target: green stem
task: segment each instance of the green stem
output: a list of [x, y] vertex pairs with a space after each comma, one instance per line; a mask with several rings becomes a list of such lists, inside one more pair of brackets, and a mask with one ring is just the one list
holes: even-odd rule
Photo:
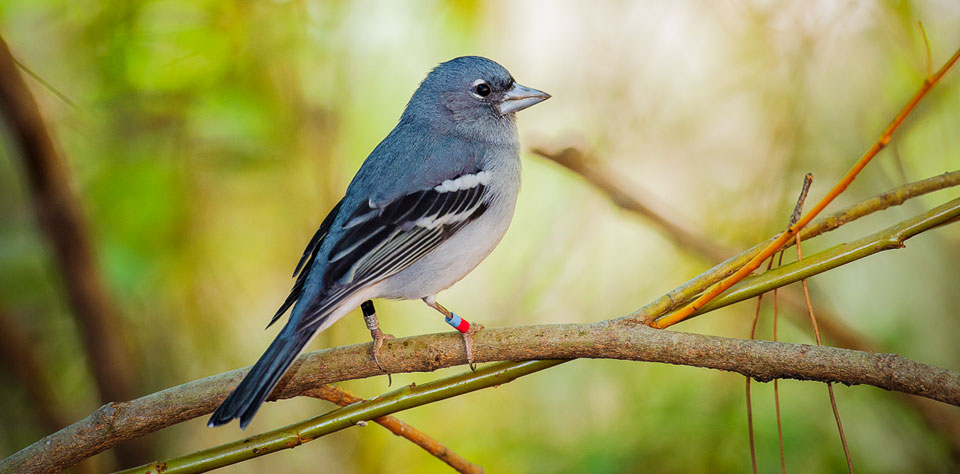
[[917, 216], [859, 240], [839, 245], [793, 263], [759, 275], [747, 278], [732, 287], [722, 296], [710, 302], [693, 315], [698, 315], [754, 297], [758, 295], [816, 275], [837, 267], [886, 250], [902, 248], [906, 240], [922, 232], [944, 224], [960, 217], [960, 197]]
[[[865, 216], [901, 204], [911, 198], [939, 190], [960, 185], [960, 170], [958, 170], [898, 187], [870, 198], [814, 221], [803, 229], [800, 234], [801, 240], [808, 240]], [[718, 264], [632, 313], [628, 318], [649, 323], [669, 312], [681, 307], [703, 291], [732, 274], [745, 264], [778, 236], [774, 236]], [[786, 244], [784, 248], [792, 247], [792, 241]]]
[[317, 438], [385, 415], [489, 387], [507, 383], [517, 378], [565, 362], [559, 360], [498, 363], [478, 370], [431, 382], [420, 386], [410, 385], [373, 399], [348, 406], [311, 419], [248, 438], [167, 461], [148, 464], [120, 472], [122, 473], [156, 473], [183, 474], [203, 472], [285, 449], [290, 449]]

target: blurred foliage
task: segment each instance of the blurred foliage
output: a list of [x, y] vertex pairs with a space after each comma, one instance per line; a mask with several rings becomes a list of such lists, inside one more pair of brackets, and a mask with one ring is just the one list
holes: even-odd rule
[[[276, 333], [261, 329], [293, 283], [288, 277], [304, 245], [370, 150], [391, 129], [418, 81], [438, 62], [464, 54], [482, 54], [505, 64], [520, 82], [551, 92], [555, 98], [520, 115], [521, 138], [527, 144], [581, 142], [675, 217], [724, 244], [743, 247], [783, 227], [805, 171], [817, 176], [810, 196], [818, 198], [868, 146], [923, 79], [927, 65], [917, 21], [924, 21], [936, 68], [960, 43], [960, 4], [953, 2], [603, 2], [348, 2], [185, 0], [5, 0], [0, 3], [0, 31], [20, 61], [69, 99], [68, 103], [33, 79], [28, 80], [65, 155], [94, 233], [100, 257], [129, 329], [126, 339], [141, 367], [142, 394], [252, 363]], [[742, 377], [704, 370], [610, 361], [579, 361], [497, 388], [406, 412], [400, 416], [491, 472], [743, 472], [749, 470]], [[513, 226], [495, 253], [464, 281], [440, 296], [444, 304], [488, 326], [598, 320], [624, 314], [706, 268], [646, 223], [621, 212], [566, 170], [525, 155], [524, 185]], [[818, 277], [812, 282], [815, 306], [831, 310], [893, 352], [958, 371], [960, 228], [951, 225], [914, 239], [906, 250], [889, 252]], [[35, 224], [9, 137], [0, 138], [0, 300], [29, 331], [63, 408], [79, 420], [98, 406], [60, 283]], [[894, 398], [873, 388], [836, 388], [856, 467], [865, 472], [948, 472], [954, 468], [945, 443]], [[847, 204], [901, 183], [960, 168], [960, 72], [954, 70], [910, 119], [894, 142], [840, 200]], [[446, 472], [447, 467], [403, 440], [373, 426], [348, 430], [297, 449], [234, 466], [230, 472]], [[817, 384], [784, 382], [781, 390], [788, 469], [793, 472], [846, 472], [825, 389]], [[0, 455], [9, 454], [42, 436], [21, 390], [0, 369]], [[241, 437], [235, 426], [212, 430], [197, 420], [151, 435], [167, 456], [181, 454]], [[397, 336], [447, 330], [439, 317], [419, 302], [385, 302], [379, 306], [383, 327]], [[924, 197], [806, 245], [807, 253], [870, 232], [959, 194], [955, 189]], [[771, 386], [754, 388], [761, 472], [778, 468]], [[265, 406], [248, 432], [261, 432], [332, 408], [322, 401], [294, 400]], [[684, 324], [682, 330], [745, 337], [753, 302]], [[316, 338], [313, 348], [364, 342], [369, 336], [356, 313]], [[354, 392], [371, 397], [386, 390], [385, 379], [347, 382]], [[809, 329], [785, 326], [783, 340], [810, 342]], [[439, 373], [394, 376], [396, 384], [432, 380]]]

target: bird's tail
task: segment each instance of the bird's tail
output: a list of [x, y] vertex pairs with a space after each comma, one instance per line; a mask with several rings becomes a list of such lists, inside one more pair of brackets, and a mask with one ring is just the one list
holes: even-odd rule
[[236, 388], [221, 404], [213, 413], [207, 424], [210, 428], [229, 423], [232, 419], [239, 418], [241, 430], [246, 427], [287, 370], [292, 364], [303, 348], [310, 340], [310, 334], [284, 330], [280, 332], [268, 348]]

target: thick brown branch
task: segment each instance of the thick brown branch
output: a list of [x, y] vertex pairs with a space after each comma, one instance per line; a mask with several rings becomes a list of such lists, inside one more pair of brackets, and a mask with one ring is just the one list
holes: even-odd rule
[[[902, 358], [893, 354], [879, 354], [827, 347], [745, 340], [657, 330], [636, 323], [604, 321], [599, 323], [533, 326], [482, 330], [474, 335], [474, 356], [477, 362], [548, 359], [603, 358], [656, 362], [712, 368], [740, 373], [764, 381], [781, 378], [873, 385], [881, 388], [909, 393], [960, 406], [960, 374]], [[87, 418], [41, 440], [0, 463], [0, 473], [29, 469], [44, 472], [57, 471], [113, 446], [120, 441], [143, 435], [211, 412], [242, 378], [245, 368], [198, 380], [127, 402], [107, 404]], [[302, 356], [274, 393], [273, 399], [294, 397], [326, 383], [382, 375], [370, 356], [370, 343], [317, 351]], [[459, 335], [446, 333], [387, 340], [381, 353], [381, 363], [393, 373], [429, 371], [466, 363]]]

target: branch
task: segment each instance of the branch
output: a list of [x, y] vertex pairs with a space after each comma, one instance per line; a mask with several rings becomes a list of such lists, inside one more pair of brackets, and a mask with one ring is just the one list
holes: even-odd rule
[[[602, 358], [668, 363], [732, 371], [764, 381], [781, 378], [873, 385], [880, 388], [918, 395], [960, 407], [960, 374], [909, 360], [893, 354], [878, 354], [837, 348], [747, 340], [656, 330], [641, 324], [623, 321], [605, 321], [600, 323], [532, 326], [481, 330], [474, 335], [474, 356], [477, 362], [510, 361], [535, 361], [524, 365], [525, 370], [539, 370], [562, 362], [548, 359]], [[243, 369], [205, 378], [127, 402], [107, 404], [89, 417], [43, 439], [0, 462], [0, 472], [31, 470], [42, 472], [58, 471], [127, 439], [139, 436], [212, 412], [247, 372]], [[322, 350], [303, 355], [272, 395], [272, 400], [290, 398], [327, 383], [383, 375], [369, 356], [370, 347], [368, 343]], [[446, 333], [387, 340], [380, 361], [391, 373], [431, 371], [466, 363], [459, 334]], [[482, 370], [500, 370], [508, 365], [496, 364]]]
[[625, 210], [645, 217], [652, 221], [672, 239], [680, 247], [692, 250], [712, 261], [720, 261], [733, 252], [707, 239], [688, 230], [657, 212], [636, 196], [640, 193], [633, 186], [630, 191], [622, 185], [597, 163], [596, 158], [575, 147], [568, 147], [555, 151], [548, 150], [546, 146], [535, 146], [529, 151], [569, 169], [582, 177], [589, 183], [606, 193], [613, 203]]
[[[594, 157], [575, 147], [568, 147], [555, 151], [548, 150], [546, 146], [534, 146], [531, 152], [563, 166], [580, 175], [588, 182], [607, 194], [614, 203], [626, 210], [649, 218], [672, 238], [683, 249], [692, 251], [712, 261], [719, 261], [732, 252], [716, 245], [703, 237], [684, 230], [682, 226], [657, 213], [635, 196], [637, 192], [619, 184], [610, 171], [603, 168]], [[940, 190], [960, 185], [960, 171], [952, 171], [937, 176], [903, 185], [860, 202], [815, 221], [799, 232], [801, 240], [807, 240], [838, 228], [845, 224], [874, 213], [902, 204], [908, 200]], [[761, 250], [775, 240], [774, 236], [728, 259], [635, 312], [632, 316], [649, 325], [656, 317], [678, 308], [704, 289], [730, 275], [745, 264]], [[835, 318], [822, 316], [824, 333], [844, 347], [866, 350], [874, 350], [874, 346]], [[803, 308], [803, 302], [784, 294], [787, 304], [799, 308]], [[784, 246], [788, 248], [795, 244], [791, 241]]]
[[[879, 211], [899, 205], [912, 198], [920, 196], [939, 190], [960, 185], [960, 170], [958, 170], [898, 187], [865, 200], [814, 221], [800, 232], [801, 240], [807, 240], [838, 228], [845, 224]], [[644, 306], [629, 316], [648, 324], [660, 316], [678, 308], [705, 289], [732, 274], [777, 238], [774, 236], [722, 262]], [[794, 244], [790, 242], [783, 248], [788, 248]]]
[[917, 216], [866, 237], [825, 250], [804, 259], [740, 281], [722, 296], [711, 301], [692, 315], [694, 316], [726, 306], [790, 284], [883, 251], [904, 248], [906, 240], [920, 233], [954, 221], [960, 217], [960, 197]]
[[40, 427], [46, 432], [54, 431], [68, 425], [70, 418], [60, 410], [55, 400], [56, 388], [47, 381], [43, 365], [39, 359], [33, 340], [28, 332], [6, 308], [0, 306], [0, 366], [9, 371], [13, 377], [21, 386], [31, 402], [31, 407], [36, 413]]
[[[549, 325], [486, 330], [475, 334], [474, 349], [477, 361], [511, 360], [516, 361], [534, 360], [556, 366], [561, 361], [549, 359], [600, 358], [648, 361], [704, 367], [737, 372], [764, 381], [780, 378], [841, 382], [847, 384], [868, 384], [887, 389], [917, 394], [960, 406], [960, 374], [911, 361], [892, 354], [876, 354], [826, 347], [735, 339], [655, 330], [636, 323], [601, 322], [592, 324]], [[203, 459], [213, 460], [229, 454], [234, 462], [287, 446], [294, 435], [303, 441], [352, 425], [359, 421], [506, 382], [541, 368], [528, 364], [487, 366], [474, 376], [468, 373], [413, 388], [407, 388], [352, 407], [351, 411], [339, 411], [267, 434], [255, 437], [244, 447], [242, 441], [204, 452]], [[389, 341], [388, 356], [383, 362], [393, 371], [416, 371], [465, 362], [456, 334], [442, 334]], [[303, 361], [313, 367], [343, 367], [348, 360], [358, 357], [365, 361], [357, 370], [372, 374], [377, 372], [376, 365], [368, 361], [368, 344], [318, 353], [318, 360]], [[280, 393], [281, 397], [293, 396], [302, 391], [295, 378]], [[164, 462], [167, 467], [175, 466], [184, 459]], [[426, 350], [432, 354], [428, 359], [418, 358]]]
[[[482, 468], [471, 463], [461, 456], [447, 448], [433, 438], [414, 427], [392, 416], [382, 416], [371, 420], [398, 436], [405, 438], [447, 464], [460, 473], [479, 474], [484, 472]], [[350, 405], [363, 402], [364, 400], [351, 394], [340, 387], [329, 385], [325, 385], [304, 391], [302, 395], [329, 401], [342, 407], [346, 407]]]

